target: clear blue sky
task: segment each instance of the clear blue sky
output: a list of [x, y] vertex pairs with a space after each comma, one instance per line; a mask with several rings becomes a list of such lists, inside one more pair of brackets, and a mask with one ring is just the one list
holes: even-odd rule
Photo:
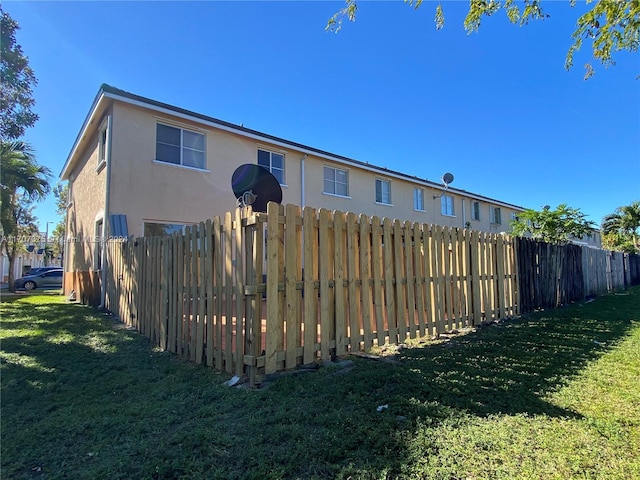
[[[447, 170], [456, 176], [452, 186], [529, 208], [565, 203], [580, 209], [599, 225], [603, 216], [640, 198], [640, 56], [627, 54], [617, 55], [617, 66], [607, 69], [595, 63], [597, 75], [585, 82], [583, 65], [592, 58], [588, 46], [577, 54], [574, 68], [568, 72], [562, 66], [581, 5], [571, 10], [568, 1], [543, 1], [551, 18], [521, 28], [510, 24], [503, 13], [484, 20], [479, 33], [467, 35], [461, 26], [469, 2], [442, 1], [446, 17], [445, 29], [437, 31], [434, 25], [435, 2], [426, 1], [417, 11], [398, 0], [383, 2], [361, 1], [357, 22], [345, 24], [340, 34], [324, 32], [327, 19], [344, 4], [339, 2], [4, 2], [3, 7], [21, 26], [17, 36], [40, 83], [34, 91], [40, 120], [25, 136], [36, 150], [38, 161], [58, 175], [101, 83], [337, 154], [437, 181]], [[47, 221], [58, 222], [53, 197], [35, 209], [43, 232]]]

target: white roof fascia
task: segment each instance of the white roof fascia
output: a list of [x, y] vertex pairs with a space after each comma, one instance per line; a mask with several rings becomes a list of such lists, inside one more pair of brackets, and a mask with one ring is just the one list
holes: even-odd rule
[[99, 105], [105, 96], [105, 92], [100, 91], [93, 103], [80, 131], [66, 160], [62, 170], [60, 173], [60, 178], [64, 179], [66, 171], [70, 164], [71, 160], [74, 156], [77, 150], [79, 144], [84, 137], [89, 127], [93, 123], [94, 117]]
[[[271, 138], [255, 134], [207, 120], [182, 113], [174, 110], [161, 107], [107, 92], [103, 94], [105, 97], [168, 115], [213, 127], [217, 129], [226, 131], [288, 149], [294, 149], [313, 156], [323, 158], [330, 161], [370, 171], [379, 175], [383, 175], [400, 179], [407, 181], [409, 180], [406, 176], [392, 172], [386, 171], [380, 167], [369, 166], [364, 162], [362, 163], [350, 162], [344, 159], [321, 153], [312, 149], [308, 149], [298, 145], [292, 145], [289, 143], [275, 140]], [[426, 180], [418, 180], [414, 180], [419, 183], [437, 188], [437, 184], [432, 184]]]
[[[109, 92], [102, 91], [98, 99], [94, 104], [90, 115], [85, 122], [83, 129], [77, 140], [64, 168], [66, 168], [77, 147], [77, 145], [90, 124], [90, 120], [94, 115], [101, 100], [105, 98], [116, 100], [121, 102], [204, 125], [235, 134], [288, 149], [293, 149], [309, 155], [347, 166], [372, 172], [378, 175], [390, 177], [440, 190], [445, 190], [444, 186], [428, 180], [412, 177], [369, 165], [365, 162], [351, 162], [346, 159], [323, 153], [316, 150], [299, 145], [293, 145], [284, 141], [279, 141], [269, 137], [251, 133], [243, 130], [193, 116], [185, 113], [151, 104]], [[517, 206], [450, 187], [447, 191], [470, 198], [484, 201], [498, 206], [502, 206], [517, 210], [524, 210]]]

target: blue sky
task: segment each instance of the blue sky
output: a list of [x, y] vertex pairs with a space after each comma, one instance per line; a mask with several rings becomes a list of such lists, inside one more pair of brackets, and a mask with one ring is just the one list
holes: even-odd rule
[[[576, 56], [574, 68], [568, 72], [562, 67], [579, 11], [586, 10], [583, 4], [572, 10], [568, 1], [543, 1], [550, 18], [521, 28], [509, 24], [503, 12], [484, 20], [479, 32], [467, 36], [462, 24], [469, 2], [442, 1], [447, 24], [438, 32], [433, 23], [436, 2], [425, 1], [418, 11], [398, 0], [383, 2], [361, 1], [356, 23], [345, 23], [340, 34], [325, 32], [326, 20], [344, 4], [340, 2], [3, 2], [3, 7], [21, 26], [17, 36], [39, 81], [35, 94], [40, 121], [25, 136], [36, 150], [38, 161], [54, 171], [54, 184], [101, 83], [320, 149], [436, 181], [445, 171], [455, 174], [453, 186], [528, 208], [564, 203], [580, 209], [599, 225], [603, 216], [640, 198], [640, 88], [638, 55], [618, 54], [616, 66], [608, 69], [594, 63], [598, 73], [585, 82], [583, 65], [592, 58], [587, 44]], [[47, 221], [58, 222], [53, 196], [35, 209], [43, 232]]]

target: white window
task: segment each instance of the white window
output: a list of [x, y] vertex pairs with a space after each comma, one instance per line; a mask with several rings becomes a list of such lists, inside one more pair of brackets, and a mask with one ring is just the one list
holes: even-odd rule
[[375, 183], [376, 195], [376, 202], [383, 204], [391, 204], [391, 200], [390, 181], [380, 179], [376, 179]]
[[424, 190], [421, 188], [414, 188], [414, 210], [420, 211], [424, 211]]
[[102, 246], [104, 238], [104, 231], [103, 229], [104, 223], [103, 219], [98, 219], [95, 224], [95, 228], [94, 247], [95, 248], [94, 255], [94, 270], [100, 270], [102, 266]]
[[271, 172], [281, 185], [285, 185], [284, 170], [284, 154], [258, 149], [258, 159], [257, 163]]
[[442, 195], [441, 200], [441, 214], [447, 216], [455, 216], [454, 205], [454, 201], [453, 196], [449, 195]]
[[343, 196], [349, 196], [348, 179], [348, 171], [332, 167], [324, 166], [324, 181], [323, 192], [325, 193]]
[[106, 119], [101, 126], [98, 135], [98, 149], [97, 164], [97, 168], [100, 168], [106, 164], [107, 158], [108, 131], [107, 124], [108, 126]]
[[501, 209], [498, 207], [493, 207], [492, 210], [492, 215], [491, 222], [494, 224], [500, 224], [502, 223], [501, 218]]
[[68, 182], [67, 198], [67, 202], [66, 207], [70, 207], [73, 203], [73, 183], [74, 179], [70, 178]]
[[156, 222], [144, 222], [143, 229], [143, 236], [159, 236], [170, 235], [176, 232], [184, 232], [185, 225], [183, 224], [166, 223]]
[[474, 201], [472, 205], [472, 220], [476, 220], [479, 221], [480, 219], [480, 202], [478, 201]]
[[203, 134], [171, 126], [161, 124], [157, 124], [156, 159], [157, 161], [201, 169], [205, 169], [205, 137]]

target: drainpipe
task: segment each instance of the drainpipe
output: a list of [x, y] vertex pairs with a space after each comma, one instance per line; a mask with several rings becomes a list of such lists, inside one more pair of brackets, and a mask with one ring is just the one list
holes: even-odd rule
[[463, 229], [466, 228], [466, 219], [465, 204], [465, 200], [466, 199], [462, 198], [462, 227]]
[[112, 131], [113, 120], [112, 113], [107, 118], [107, 134], [106, 157], [106, 166], [105, 170], [106, 178], [104, 210], [103, 229], [101, 247], [102, 252], [100, 269], [101, 273], [101, 281], [100, 304], [98, 308], [102, 309], [106, 308], [106, 294], [107, 268], [107, 237], [110, 231], [109, 201], [110, 197], [111, 169]]
[[301, 207], [305, 207], [305, 159], [309, 156], [306, 154], [300, 159], [301, 165]]

